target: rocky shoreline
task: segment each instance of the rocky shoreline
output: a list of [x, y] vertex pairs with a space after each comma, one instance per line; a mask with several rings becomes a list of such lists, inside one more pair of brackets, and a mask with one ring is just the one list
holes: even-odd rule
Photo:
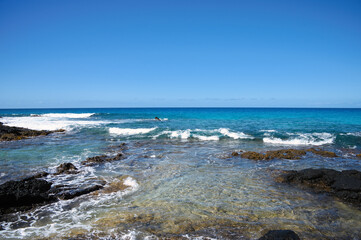
[[5, 126], [1, 121], [0, 124], [0, 141], [11, 141], [25, 139], [38, 136], [46, 136], [53, 133], [58, 133], [65, 132], [65, 130], [63, 129], [59, 129], [54, 131], [38, 130], [33, 130], [25, 128]]

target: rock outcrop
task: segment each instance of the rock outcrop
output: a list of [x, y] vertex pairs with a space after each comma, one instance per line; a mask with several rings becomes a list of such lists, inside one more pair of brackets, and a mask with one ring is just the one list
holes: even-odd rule
[[102, 163], [111, 162], [121, 160], [125, 158], [124, 154], [123, 153], [119, 153], [114, 156], [102, 155], [87, 158], [86, 160], [81, 162], [84, 165], [91, 166]]
[[60, 129], [55, 131], [50, 131], [42, 130], [40, 131], [17, 127], [13, 127], [2, 125], [4, 124], [0, 122], [0, 141], [8, 141], [19, 140], [32, 137], [39, 136], [45, 136], [55, 132], [62, 132], [66, 131], [64, 129]]
[[74, 174], [78, 173], [77, 168], [71, 163], [63, 163], [56, 168], [56, 172], [55, 175], [64, 174]]
[[269, 230], [265, 235], [258, 239], [261, 240], [300, 240], [299, 236], [293, 231], [291, 230]]
[[281, 182], [299, 185], [307, 187], [319, 192], [326, 192], [333, 196], [338, 198], [343, 201], [356, 204], [356, 205], [361, 206], [361, 172], [356, 170], [350, 170], [338, 171], [331, 169], [313, 169], [311, 168], [298, 171], [287, 171], [277, 179]]

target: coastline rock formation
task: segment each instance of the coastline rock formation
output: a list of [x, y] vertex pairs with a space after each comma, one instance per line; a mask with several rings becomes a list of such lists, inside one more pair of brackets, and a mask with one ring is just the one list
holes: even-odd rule
[[42, 131], [27, 129], [28, 128], [13, 127], [2, 125], [4, 124], [0, 122], [0, 141], [8, 141], [19, 140], [32, 137], [39, 136], [44, 136], [57, 132], [65, 132], [65, 130], [63, 129], [52, 131], [40, 130]]
[[237, 151], [231, 153], [231, 156], [239, 156], [247, 159], [259, 161], [260, 160], [284, 159], [294, 160], [299, 159], [307, 154], [307, 152], [310, 152], [314, 154], [319, 155], [323, 157], [338, 157], [334, 152], [326, 151], [319, 149], [312, 148], [303, 150], [293, 149], [286, 149], [267, 151], [264, 153], [260, 153], [251, 151], [247, 152], [239, 152], [241, 153], [235, 152]]
[[74, 174], [78, 173], [77, 168], [71, 163], [63, 163], [56, 168], [56, 173], [53, 175], [66, 174]]
[[107, 162], [111, 162], [121, 160], [125, 158], [125, 155], [121, 152], [114, 156], [102, 155], [92, 157], [88, 157], [86, 160], [81, 162], [84, 165], [88, 166], [92, 166], [98, 164]]
[[333, 196], [338, 198], [343, 201], [356, 204], [361, 207], [361, 172], [356, 170], [350, 170], [338, 171], [331, 169], [314, 169], [311, 168], [298, 171], [286, 171], [286, 173], [280, 176], [277, 180], [281, 182], [286, 183], [294, 184], [304, 186], [310, 188], [319, 192], [326, 192]]
[[265, 235], [258, 239], [261, 240], [300, 240], [299, 236], [293, 231], [291, 230], [269, 230]]

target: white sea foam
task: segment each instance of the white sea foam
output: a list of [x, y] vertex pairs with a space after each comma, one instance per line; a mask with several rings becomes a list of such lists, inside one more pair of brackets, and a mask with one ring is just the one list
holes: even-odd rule
[[260, 130], [260, 132], [268, 132], [269, 133], [276, 132], [278, 131], [274, 130], [270, 129], [272, 130]]
[[253, 139], [255, 138], [242, 132], [231, 132], [229, 129], [225, 128], [221, 128], [217, 130], [219, 131], [219, 132], [225, 136], [227, 136], [234, 139]]
[[[48, 113], [46, 114], [42, 114], [39, 116], [43, 117], [60, 118], [87, 118], [95, 114], [93, 113]], [[32, 116], [37, 116], [33, 114], [32, 114]]]
[[[271, 144], [282, 145], [314, 145], [318, 146], [328, 144], [332, 144], [336, 137], [329, 133], [305, 133], [303, 134], [296, 134], [299, 136], [292, 137], [289, 139], [274, 138], [270, 137], [263, 138], [263, 142]], [[296, 135], [294, 134], [289, 134], [292, 135]]]
[[345, 135], [350, 136], [361, 137], [361, 132], [350, 132], [352, 133], [348, 133], [344, 134], [342, 133], [339, 135]]
[[129, 135], [134, 135], [145, 134], [155, 130], [158, 127], [150, 128], [134, 128], [136, 129], [130, 128], [120, 128], [112, 127], [114, 128], [109, 128], [109, 133], [111, 134], [124, 135], [128, 136]]
[[60, 129], [64, 129], [69, 130], [75, 127], [79, 127], [97, 125], [108, 123], [104, 121], [88, 120], [81, 119], [77, 120], [68, 118], [64, 118], [50, 117], [38, 116], [40, 117], [4, 117], [0, 120], [6, 125], [10, 126], [21, 127], [36, 130], [51, 130], [49, 131]]
[[166, 131], [166, 133], [170, 133], [170, 138], [177, 138], [186, 139], [190, 138], [191, 134], [191, 130], [189, 129], [185, 130], [181, 130], [173, 131]]
[[219, 136], [207, 136], [196, 135], [192, 136], [200, 140], [205, 141], [217, 141], [219, 140]]

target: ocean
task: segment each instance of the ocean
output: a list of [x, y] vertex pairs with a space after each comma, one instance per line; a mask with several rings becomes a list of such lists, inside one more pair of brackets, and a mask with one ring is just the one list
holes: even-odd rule
[[[126, 189], [110, 193], [90, 194], [68, 200], [63, 200], [23, 212], [16, 213], [12, 221], [0, 222], [3, 229], [0, 233], [0, 239], [68, 239], [72, 238], [105, 239], [156, 239], [160, 238], [199, 239], [257, 239], [270, 229], [291, 229], [304, 239], [361, 239], [361, 210], [353, 206], [342, 202], [328, 195], [276, 182], [274, 173], [283, 170], [299, 170], [307, 168], [329, 168], [337, 170], [353, 169], [361, 171], [361, 159], [354, 157], [361, 152], [361, 109], [261, 108], [78, 108], [74, 109], [0, 109], [0, 121], [6, 125], [39, 130], [49, 130], [66, 129], [65, 133], [59, 133], [16, 141], [0, 142], [0, 184], [10, 180], [17, 180], [43, 171], [54, 172], [60, 163], [72, 162], [79, 170], [79, 174], [61, 175], [50, 175], [44, 178], [54, 184], [81, 186], [97, 179], [110, 183], [126, 175]], [[297, 160], [275, 159], [264, 162], [230, 156], [233, 151], [251, 151], [262, 152], [281, 149], [304, 149], [312, 147], [334, 152], [340, 157], [334, 158], [308, 154]], [[125, 159], [92, 166], [84, 166], [80, 163], [89, 157], [106, 154], [113, 155], [112, 147], [126, 142]]]

